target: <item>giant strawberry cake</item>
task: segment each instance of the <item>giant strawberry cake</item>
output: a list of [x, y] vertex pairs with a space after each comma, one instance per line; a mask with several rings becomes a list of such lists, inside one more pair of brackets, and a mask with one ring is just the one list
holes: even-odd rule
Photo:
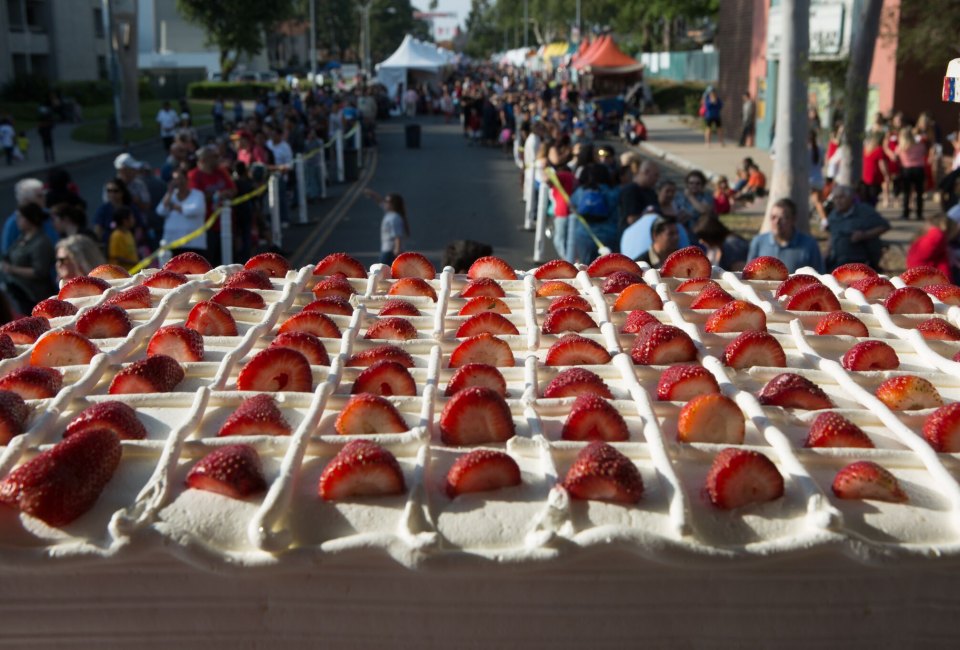
[[132, 277], [110, 266], [66, 283], [28, 317], [0, 327], [0, 560], [0, 644], [21, 647], [356, 647], [657, 645], [810, 647], [811, 643], [933, 645], [955, 636], [947, 613], [960, 603], [951, 582], [958, 565], [960, 496], [960, 289], [933, 269], [915, 269], [889, 280], [858, 264], [821, 276], [807, 269], [791, 276], [774, 258], [760, 258], [738, 274], [721, 272], [694, 248], [679, 251], [654, 270], [612, 253], [583, 268], [557, 261], [520, 273], [498, 258], [484, 258], [460, 276], [413, 252], [368, 270], [344, 253], [297, 270], [276, 254], [258, 255], [245, 266], [213, 267], [191, 254]]

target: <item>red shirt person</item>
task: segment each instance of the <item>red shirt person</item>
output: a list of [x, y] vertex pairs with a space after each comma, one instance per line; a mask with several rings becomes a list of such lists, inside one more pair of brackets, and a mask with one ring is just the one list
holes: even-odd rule
[[957, 227], [956, 222], [942, 214], [927, 217], [927, 223], [925, 231], [911, 244], [906, 256], [906, 265], [908, 269], [920, 266], [930, 266], [936, 268], [942, 272], [949, 278], [951, 274], [949, 243], [951, 236], [955, 234]]
[[[218, 206], [215, 198], [221, 203], [228, 199], [234, 198], [236, 194], [236, 186], [229, 172], [219, 165], [219, 154], [215, 146], [205, 146], [199, 151], [197, 167], [189, 172], [188, 177], [189, 188], [199, 190], [204, 194], [206, 201], [206, 218], [210, 217], [213, 212]], [[212, 234], [207, 240], [207, 249], [211, 264], [217, 265], [221, 264], [220, 229], [220, 221], [218, 217], [209, 229]]]

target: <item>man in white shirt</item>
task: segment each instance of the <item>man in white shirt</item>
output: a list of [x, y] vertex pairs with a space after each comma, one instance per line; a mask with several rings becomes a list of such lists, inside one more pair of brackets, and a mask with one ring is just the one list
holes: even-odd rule
[[163, 142], [164, 150], [168, 152], [175, 138], [175, 133], [180, 121], [180, 117], [176, 111], [172, 109], [169, 101], [165, 101], [156, 116], [156, 121], [160, 127], [160, 136]]
[[269, 138], [265, 145], [272, 152], [274, 160], [274, 168], [280, 180], [279, 184], [280, 212], [281, 221], [286, 225], [289, 221], [289, 209], [287, 195], [288, 180], [290, 176], [289, 171], [292, 167], [293, 161], [293, 152], [288, 142], [284, 139], [282, 130], [276, 126], [268, 129]]
[[537, 208], [536, 181], [536, 171], [535, 164], [538, 152], [542, 141], [541, 136], [542, 128], [539, 123], [535, 122], [531, 125], [530, 133], [523, 144], [524, 176], [524, 200], [525, 204], [524, 229], [532, 230]]

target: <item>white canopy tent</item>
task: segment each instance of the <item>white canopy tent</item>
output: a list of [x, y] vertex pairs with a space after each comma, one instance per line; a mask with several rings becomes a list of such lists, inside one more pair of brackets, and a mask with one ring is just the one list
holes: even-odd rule
[[410, 81], [409, 77], [413, 74], [417, 81], [430, 80], [438, 76], [442, 69], [451, 64], [451, 58], [439, 48], [433, 44], [423, 42], [408, 34], [396, 51], [388, 58], [376, 66], [377, 72], [377, 81], [385, 86], [390, 97], [395, 97], [399, 86], [403, 84], [405, 88]]

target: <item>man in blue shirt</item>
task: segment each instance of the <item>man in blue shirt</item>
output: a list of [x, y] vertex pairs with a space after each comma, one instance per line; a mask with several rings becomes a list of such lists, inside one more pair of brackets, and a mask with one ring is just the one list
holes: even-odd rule
[[854, 189], [848, 186], [839, 186], [833, 191], [834, 207], [827, 220], [827, 228], [830, 234], [830, 248], [828, 256], [829, 266], [833, 268], [849, 263], [864, 263], [877, 270], [882, 252], [881, 236], [891, 228], [889, 222], [877, 213], [873, 207], [865, 203], [857, 203]]
[[821, 274], [824, 270], [821, 253], [817, 241], [811, 235], [799, 232], [796, 228], [796, 205], [789, 199], [785, 198], [777, 201], [771, 209], [771, 232], [757, 234], [750, 243], [748, 261], [764, 256], [774, 257], [782, 261], [791, 273], [803, 267], [811, 267]]

